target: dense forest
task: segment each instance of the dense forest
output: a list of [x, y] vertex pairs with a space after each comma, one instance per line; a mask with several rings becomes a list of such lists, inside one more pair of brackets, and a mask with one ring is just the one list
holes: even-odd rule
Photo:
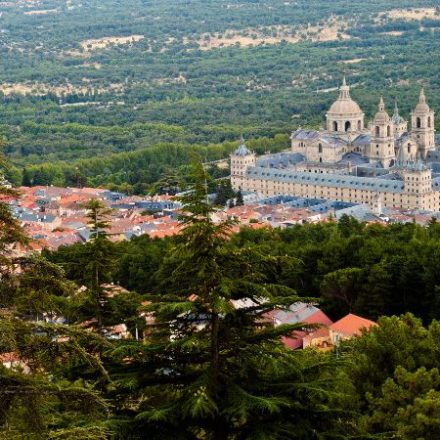
[[[8, 249], [11, 243], [28, 242], [5, 204], [0, 202], [0, 252], [2, 273], [0, 283], [0, 439], [123, 439], [148, 439], [211, 440], [435, 439], [440, 436], [439, 288], [440, 282], [436, 265], [440, 236], [440, 225], [433, 220], [427, 229], [414, 224], [388, 226], [366, 225], [348, 217], [326, 224], [298, 226], [287, 230], [253, 230], [244, 228], [236, 235], [231, 234], [232, 219], [215, 225], [210, 218], [214, 208], [206, 202], [206, 171], [196, 163], [188, 171], [188, 191], [180, 198], [185, 208], [181, 216], [183, 230], [179, 235], [163, 240], [140, 237], [117, 245], [107, 238], [109, 211], [101, 202], [92, 199], [87, 206], [91, 238], [90, 242], [16, 260]], [[304, 323], [274, 327], [265, 317], [270, 310], [283, 310], [298, 299], [316, 302], [335, 319], [351, 311], [378, 320], [379, 325], [361, 336], [341, 343], [336, 351], [290, 350], [281, 345], [280, 338], [305, 327]], [[124, 323], [131, 332], [130, 339], [110, 339], [105, 329]], [[117, 295], [107, 295], [103, 284], [114, 281], [127, 288]], [[14, 355], [15, 369], [3, 366]], [[237, 301], [248, 305], [241, 308], [231, 306]]]
[[[0, 104], [0, 133], [5, 139], [5, 151], [16, 167], [10, 178], [15, 182], [20, 181], [25, 166], [33, 177], [32, 183], [47, 183], [47, 168], [51, 170], [50, 181], [72, 185], [72, 179], [62, 177], [67, 166], [81, 174], [81, 182], [100, 174], [91, 184], [125, 184], [129, 190], [133, 184], [120, 158], [135, 151], [146, 156], [161, 149], [161, 145], [173, 143], [186, 147], [234, 142], [243, 134], [246, 138], [273, 137], [278, 134], [286, 135], [299, 126], [322, 124], [325, 111], [336, 96], [336, 89], [345, 73], [353, 87], [352, 94], [370, 118], [382, 94], [391, 109], [395, 98], [399, 101], [402, 112], [407, 117], [422, 85], [426, 87], [429, 101], [435, 110], [440, 108], [440, 84], [436, 69], [440, 55], [438, 32], [440, 24], [436, 0], [355, 2], [315, 0], [285, 1], [280, 0], [186, 1], [147, 0], [119, 1], [40, 0], [25, 2], [15, 0], [0, 5], [2, 29], [1, 42], [0, 90], [3, 94]], [[104, 174], [96, 161], [96, 169], [86, 168], [89, 158], [104, 157], [111, 163]], [[158, 177], [152, 176], [139, 182], [147, 186]], [[42, 174], [39, 164], [50, 164]], [[154, 170], [157, 163], [153, 157], [149, 162]]]

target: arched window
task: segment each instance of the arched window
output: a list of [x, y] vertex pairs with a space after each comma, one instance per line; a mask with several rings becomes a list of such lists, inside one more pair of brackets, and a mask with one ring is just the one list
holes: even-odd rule
[[429, 115], [427, 122], [428, 129], [429, 128], [431, 128], [431, 118]]
[[391, 136], [391, 127], [389, 126], [387, 126], [387, 135], [388, 137]]
[[322, 153], [322, 144], [320, 144], [322, 143], [318, 144], [318, 152], [321, 153]]
[[347, 132], [351, 129], [351, 125], [350, 121], [347, 121], [345, 124], [345, 132]]
[[337, 132], [338, 130], [338, 124], [335, 120], [333, 123], [333, 131]]
[[361, 131], [362, 127], [361, 121], [358, 121], [358, 131]]
[[320, 163], [322, 163], [322, 157], [320, 157], [319, 160]]
[[377, 126], [375, 128], [375, 133], [376, 137], [379, 137], [380, 133], [380, 128], [381, 127]]
[[417, 128], [421, 128], [421, 119], [418, 117], [417, 116], [416, 122], [416, 126]]
[[409, 143], [407, 147], [408, 153], [412, 152], [411, 151], [411, 146]]

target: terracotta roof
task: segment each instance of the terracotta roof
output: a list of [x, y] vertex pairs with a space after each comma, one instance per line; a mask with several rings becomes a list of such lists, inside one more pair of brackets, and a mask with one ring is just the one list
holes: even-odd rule
[[15, 352], [8, 352], [0, 354], [0, 361], [1, 363], [12, 362], [16, 362], [21, 360], [19, 354]]
[[369, 329], [374, 326], [378, 324], [374, 322], [365, 318], [363, 318], [353, 314], [349, 314], [344, 317], [330, 326], [330, 329], [335, 332], [341, 333], [347, 336], [355, 336], [361, 334], [361, 329]]

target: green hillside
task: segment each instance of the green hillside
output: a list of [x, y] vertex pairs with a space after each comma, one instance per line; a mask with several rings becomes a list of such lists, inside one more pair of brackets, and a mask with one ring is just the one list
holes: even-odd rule
[[435, 1], [337, 1], [313, 0], [218, 1], [210, 0], [178, 1], [156, 0], [59, 1], [49, 0], [25, 2], [21, 0], [0, 4], [2, 62], [0, 66], [0, 79], [2, 91], [0, 129], [6, 140], [5, 151], [17, 168], [15, 179], [23, 166], [91, 158], [148, 149], [161, 143], [204, 144], [236, 140], [242, 134], [249, 138], [286, 133], [299, 126], [320, 124], [344, 72], [353, 86], [353, 97], [359, 101], [368, 116], [372, 114], [381, 93], [390, 105], [398, 98], [403, 113], [407, 115], [414, 104], [421, 84], [426, 87], [430, 103], [435, 109], [440, 109], [440, 80], [437, 73], [440, 55], [440, 18]]

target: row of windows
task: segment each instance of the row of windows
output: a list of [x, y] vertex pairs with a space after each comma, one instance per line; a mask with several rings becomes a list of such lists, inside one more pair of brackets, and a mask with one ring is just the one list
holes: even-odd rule
[[[316, 176], [312, 177], [308, 175], [304, 175], [302, 176], [293, 176], [300, 180], [308, 180], [308, 181], [312, 180], [315, 182], [323, 182], [341, 184], [347, 184], [361, 186], [368, 186], [372, 187], [376, 186], [380, 188], [390, 188], [392, 183], [381, 183], [377, 184], [376, 182], [369, 182], [357, 181], [349, 180], [351, 181], [338, 179], [337, 180], [326, 178], [319, 178]], [[272, 174], [262, 172], [260, 176], [266, 176], [276, 178], [289, 178], [288, 174], [276, 174], [270, 175]], [[392, 187], [397, 190], [398, 186], [399, 185], [395, 184]], [[252, 173], [257, 175], [257, 172]]]
[[[342, 200], [346, 199], [347, 197], [352, 201], [357, 202], [355, 201], [363, 200], [367, 203], [371, 198], [371, 194], [363, 194], [365, 193], [358, 194], [356, 189], [354, 195], [350, 192], [348, 195], [344, 195], [342, 189], [340, 194], [337, 193], [333, 196], [331, 196], [331, 191], [327, 188], [327, 194], [325, 194], [326, 190], [322, 188], [312, 187], [316, 190], [313, 192], [315, 196], [322, 196], [326, 195], [329, 199], [334, 198]], [[392, 200], [393, 203], [400, 202], [401, 206], [403, 206], [404, 200], [404, 196], [400, 195], [400, 201], [397, 195], [397, 200], [393, 193]], [[385, 194], [384, 196], [385, 202], [391, 202], [391, 194]], [[273, 194], [274, 192], [264, 188], [261, 183], [261, 190], [266, 191], [267, 195]], [[302, 194], [303, 197], [308, 198], [313, 194], [308, 193], [306, 194]], [[285, 194], [277, 188], [277, 194], [280, 195]], [[430, 202], [427, 209], [431, 209], [431, 204]], [[405, 202], [407, 204], [410, 202], [406, 199]], [[308, 185], [304, 186], [308, 189]]]

